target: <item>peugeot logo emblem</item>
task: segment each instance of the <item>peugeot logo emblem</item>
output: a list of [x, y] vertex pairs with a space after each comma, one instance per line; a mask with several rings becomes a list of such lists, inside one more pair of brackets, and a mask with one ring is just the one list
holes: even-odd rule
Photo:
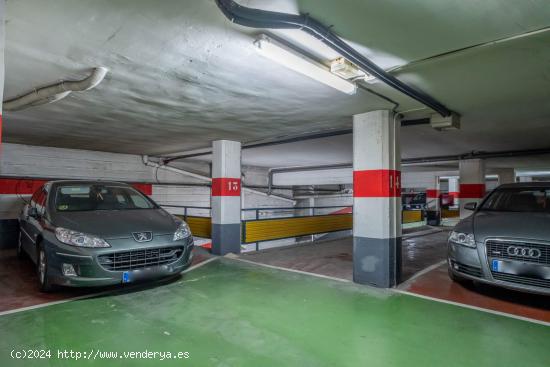
[[136, 242], [146, 242], [151, 241], [153, 237], [152, 232], [133, 232], [132, 234]]
[[508, 255], [513, 256], [528, 258], [533, 258], [533, 259], [541, 257], [541, 252], [540, 250], [536, 248], [532, 248], [515, 246], [508, 246], [507, 251]]

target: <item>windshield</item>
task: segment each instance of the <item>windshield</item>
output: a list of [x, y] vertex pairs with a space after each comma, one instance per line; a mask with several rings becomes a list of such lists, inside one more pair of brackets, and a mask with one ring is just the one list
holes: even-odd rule
[[136, 190], [130, 187], [117, 185], [103, 184], [77, 184], [79, 185], [58, 186], [55, 197], [55, 209], [60, 212], [83, 211], [106, 210], [123, 210], [146, 209], [158, 208], [152, 201]]
[[550, 212], [550, 188], [508, 188], [495, 190], [483, 204], [480, 209], [483, 210], [499, 211], [518, 212]]

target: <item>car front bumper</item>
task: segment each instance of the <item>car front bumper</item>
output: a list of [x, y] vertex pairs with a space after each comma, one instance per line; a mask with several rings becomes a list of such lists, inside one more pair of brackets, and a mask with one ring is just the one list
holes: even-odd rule
[[[490, 260], [487, 256], [486, 247], [484, 243], [478, 243], [476, 248], [467, 247], [448, 241], [448, 263], [449, 271], [457, 277], [473, 280], [483, 283], [515, 290], [526, 292], [546, 295], [550, 295], [550, 280], [543, 279], [532, 281], [528, 278], [524, 278], [495, 271], [491, 267]], [[523, 284], [526, 282], [544, 284], [544, 286], [537, 286], [529, 284]], [[538, 267], [542, 265], [534, 264], [528, 264], [527, 266]], [[550, 272], [550, 265], [547, 270]], [[501, 280], [503, 277], [508, 280]], [[523, 266], [528, 263], [522, 263]], [[516, 279], [520, 281], [513, 281]]]
[[[181, 240], [163, 244], [157, 244], [135, 248], [139, 250], [171, 247], [184, 247], [183, 253], [174, 261], [159, 265], [150, 265], [131, 269], [117, 270], [110, 270], [100, 264], [98, 257], [107, 253], [126, 252], [129, 249], [117, 250], [108, 248], [104, 249], [83, 249], [63, 244], [56, 240], [45, 241], [46, 254], [48, 261], [48, 275], [52, 284], [73, 287], [87, 287], [104, 286], [150, 280], [177, 275], [191, 265], [193, 257], [193, 236]], [[63, 270], [63, 264], [71, 264], [76, 271], [77, 275], [64, 275]]]

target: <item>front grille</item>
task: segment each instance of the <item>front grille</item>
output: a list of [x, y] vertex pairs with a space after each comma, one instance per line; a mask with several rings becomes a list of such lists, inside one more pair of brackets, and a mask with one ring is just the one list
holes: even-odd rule
[[[534, 263], [550, 265], [550, 246], [548, 245], [537, 244], [519, 241], [514, 242], [490, 240], [486, 242], [487, 252], [487, 256], [490, 258], [497, 258], [513, 260]], [[527, 256], [515, 255], [511, 255], [508, 250], [509, 247], [516, 247], [532, 249], [538, 249], [540, 252], [540, 257], [535, 258]]]
[[550, 288], [550, 280], [546, 279], [540, 279], [527, 277], [504, 273], [492, 272], [493, 278], [497, 280], [505, 281], [524, 285], [533, 286], [539, 287]]
[[168, 247], [166, 248], [157, 248], [137, 250], [111, 253], [98, 256], [98, 260], [101, 266], [108, 270], [120, 271], [137, 269], [141, 268], [161, 265], [171, 263], [177, 260], [184, 254], [184, 247]]
[[451, 261], [453, 269], [457, 271], [471, 276], [478, 277], [482, 277], [482, 272], [480, 268], [467, 265], [455, 261]]

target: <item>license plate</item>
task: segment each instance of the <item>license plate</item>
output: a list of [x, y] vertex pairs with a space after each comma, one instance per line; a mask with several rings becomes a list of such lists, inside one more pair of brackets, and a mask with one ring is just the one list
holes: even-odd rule
[[550, 279], [550, 267], [540, 264], [529, 263], [517, 261], [506, 261], [491, 259], [490, 266], [492, 271], [502, 273], [527, 277], [538, 279], [543, 279], [547, 280]]
[[122, 283], [127, 283], [131, 282], [131, 273], [127, 271], [124, 271], [122, 275]]
[[492, 260], [491, 266], [492, 270], [492, 271], [499, 272], [502, 267], [502, 261], [496, 260]]

